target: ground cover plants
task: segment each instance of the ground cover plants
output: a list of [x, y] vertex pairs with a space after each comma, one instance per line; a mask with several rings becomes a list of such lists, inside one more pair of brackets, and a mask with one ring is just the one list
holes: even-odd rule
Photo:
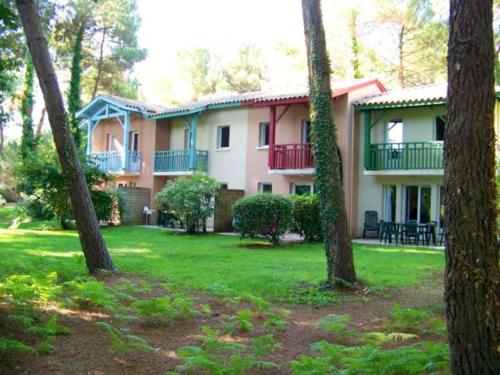
[[63, 372], [69, 374], [93, 373], [122, 374], [166, 374], [202, 373], [213, 374], [358, 374], [447, 373], [448, 367], [440, 283], [443, 254], [440, 250], [355, 245], [356, 266], [364, 285], [359, 288], [342, 292], [323, 291], [320, 287], [324, 270], [323, 250], [319, 244], [283, 244], [277, 247], [256, 247], [256, 240], [241, 240], [233, 236], [176, 234], [162, 230], [136, 227], [118, 227], [102, 230], [120, 272], [87, 277], [76, 232], [54, 230], [49, 223], [22, 223], [15, 229], [10, 229], [12, 217], [4, 217], [0, 234], [0, 372], [42, 374]]

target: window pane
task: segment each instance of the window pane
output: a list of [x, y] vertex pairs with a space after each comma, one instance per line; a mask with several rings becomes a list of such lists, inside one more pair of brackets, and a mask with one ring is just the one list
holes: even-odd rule
[[396, 186], [392, 185], [393, 186], [386, 186], [385, 188], [384, 205], [384, 214], [385, 212], [384, 219], [385, 221], [394, 222], [396, 217]]
[[259, 146], [268, 146], [269, 144], [269, 123], [260, 123], [259, 126]]
[[387, 142], [390, 143], [402, 143], [403, 141], [403, 123], [401, 119], [395, 119], [390, 121], [387, 125]]
[[295, 194], [300, 195], [306, 195], [311, 194], [311, 185], [295, 185], [294, 191], [295, 189]]
[[420, 213], [419, 222], [422, 223], [426, 223], [430, 221], [431, 199], [431, 188], [429, 187], [421, 187], [420, 190]]
[[230, 129], [227, 125], [226, 127], [220, 127], [220, 148], [225, 148], [229, 147], [230, 133]]
[[414, 220], [418, 220], [418, 186], [407, 186], [406, 189], [406, 219], [407, 221]]
[[304, 120], [302, 124], [302, 129], [301, 142], [304, 143], [311, 143], [311, 124], [309, 120]]
[[270, 183], [259, 183], [259, 191], [262, 193], [271, 193], [272, 191], [272, 184]]
[[441, 118], [443, 117], [436, 117], [435, 128], [435, 140], [438, 141], [442, 141], [444, 140], [445, 126], [445, 121]]

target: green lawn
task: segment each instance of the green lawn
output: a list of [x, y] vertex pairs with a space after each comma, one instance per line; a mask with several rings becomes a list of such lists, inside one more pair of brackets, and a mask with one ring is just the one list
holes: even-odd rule
[[[325, 279], [325, 258], [321, 244], [297, 244], [277, 248], [247, 247], [252, 242], [235, 237], [212, 234], [194, 236], [143, 227], [116, 227], [102, 230], [116, 265], [122, 271], [138, 273], [196, 288], [205, 288], [215, 283], [224, 284], [239, 293], [246, 292], [278, 301], [293, 301], [302, 293], [310, 293], [304, 286], [316, 286]], [[85, 266], [76, 231], [39, 230], [47, 227], [47, 223], [27, 223], [14, 230], [0, 229], [0, 276], [16, 273], [46, 272], [57, 271], [62, 279], [68, 279], [76, 275], [85, 273]], [[444, 268], [444, 256], [442, 250], [419, 248], [405, 248], [361, 245], [355, 244], [355, 260], [358, 278], [367, 284], [370, 289], [380, 291], [387, 288], [413, 286]]]

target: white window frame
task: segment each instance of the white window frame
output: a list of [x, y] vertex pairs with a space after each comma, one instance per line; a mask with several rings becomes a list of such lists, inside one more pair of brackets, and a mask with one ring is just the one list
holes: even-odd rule
[[[396, 143], [394, 144], [400, 143], [404, 143], [405, 141], [405, 124], [402, 118], [395, 118], [388, 121], [385, 126], [384, 137], [385, 144], [386, 143]], [[400, 123], [402, 128], [401, 133], [401, 142], [389, 142], [389, 132], [397, 123]], [[392, 127], [390, 128], [391, 123]]]
[[308, 127], [312, 126], [311, 125], [311, 123], [310, 119], [303, 119], [301, 123], [301, 142], [302, 144], [309, 143], [311, 142], [307, 142], [307, 139]]
[[421, 192], [422, 188], [426, 188], [430, 189], [431, 198], [430, 196], [431, 207], [429, 209], [429, 220], [432, 221], [432, 208], [433, 190], [431, 185], [404, 185], [403, 204], [404, 216], [404, 221], [409, 221], [408, 214], [409, 216], [408, 210], [407, 191], [408, 187], [413, 186], [417, 186], [417, 222], [420, 223], [421, 209], [421, 196], [422, 196]]
[[[228, 150], [230, 149], [231, 141], [230, 142], [231, 136], [231, 129], [230, 125], [221, 125], [217, 127], [217, 143], [216, 148], [219, 150]], [[229, 129], [229, 133], [228, 146], [222, 147], [221, 143], [222, 141], [222, 130], [223, 128], [227, 128]]]
[[106, 151], [109, 152], [115, 152], [119, 151], [118, 147], [117, 146], [117, 138], [115, 134], [109, 133], [107, 134], [106, 145]]
[[[269, 130], [270, 132], [269, 122], [260, 122], [259, 125], [259, 134], [258, 147], [261, 148], [267, 148], [269, 147]], [[266, 145], [265, 142], [265, 129], [267, 126], [267, 136], [268, 142]]]
[[190, 148], [191, 138], [191, 132], [189, 128], [185, 128], [184, 131], [184, 141], [183, 139], [184, 145], [184, 150], [188, 150]]
[[271, 189], [270, 193], [272, 193], [272, 183], [270, 182], [259, 182], [258, 185], [258, 192], [260, 193], [264, 193], [264, 186], [270, 185]]
[[308, 186], [310, 187], [310, 191], [309, 194], [314, 194], [314, 185], [313, 183], [305, 182], [298, 182], [292, 184], [292, 194], [296, 194], [296, 187], [299, 186]]
[[[139, 151], [139, 132], [137, 131], [130, 131], [129, 134], [129, 151]], [[135, 142], [134, 143], [134, 138], [138, 139], [137, 140], [137, 149], [134, 150], [134, 146]]]

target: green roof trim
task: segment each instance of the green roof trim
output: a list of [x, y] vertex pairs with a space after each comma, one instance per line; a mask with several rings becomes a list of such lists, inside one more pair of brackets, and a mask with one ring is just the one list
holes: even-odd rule
[[368, 104], [355, 104], [354, 106], [356, 111], [370, 110], [389, 109], [406, 108], [410, 108], [427, 106], [431, 106], [446, 105], [447, 103], [446, 99], [432, 99], [432, 100], [405, 102], [378, 103]]

